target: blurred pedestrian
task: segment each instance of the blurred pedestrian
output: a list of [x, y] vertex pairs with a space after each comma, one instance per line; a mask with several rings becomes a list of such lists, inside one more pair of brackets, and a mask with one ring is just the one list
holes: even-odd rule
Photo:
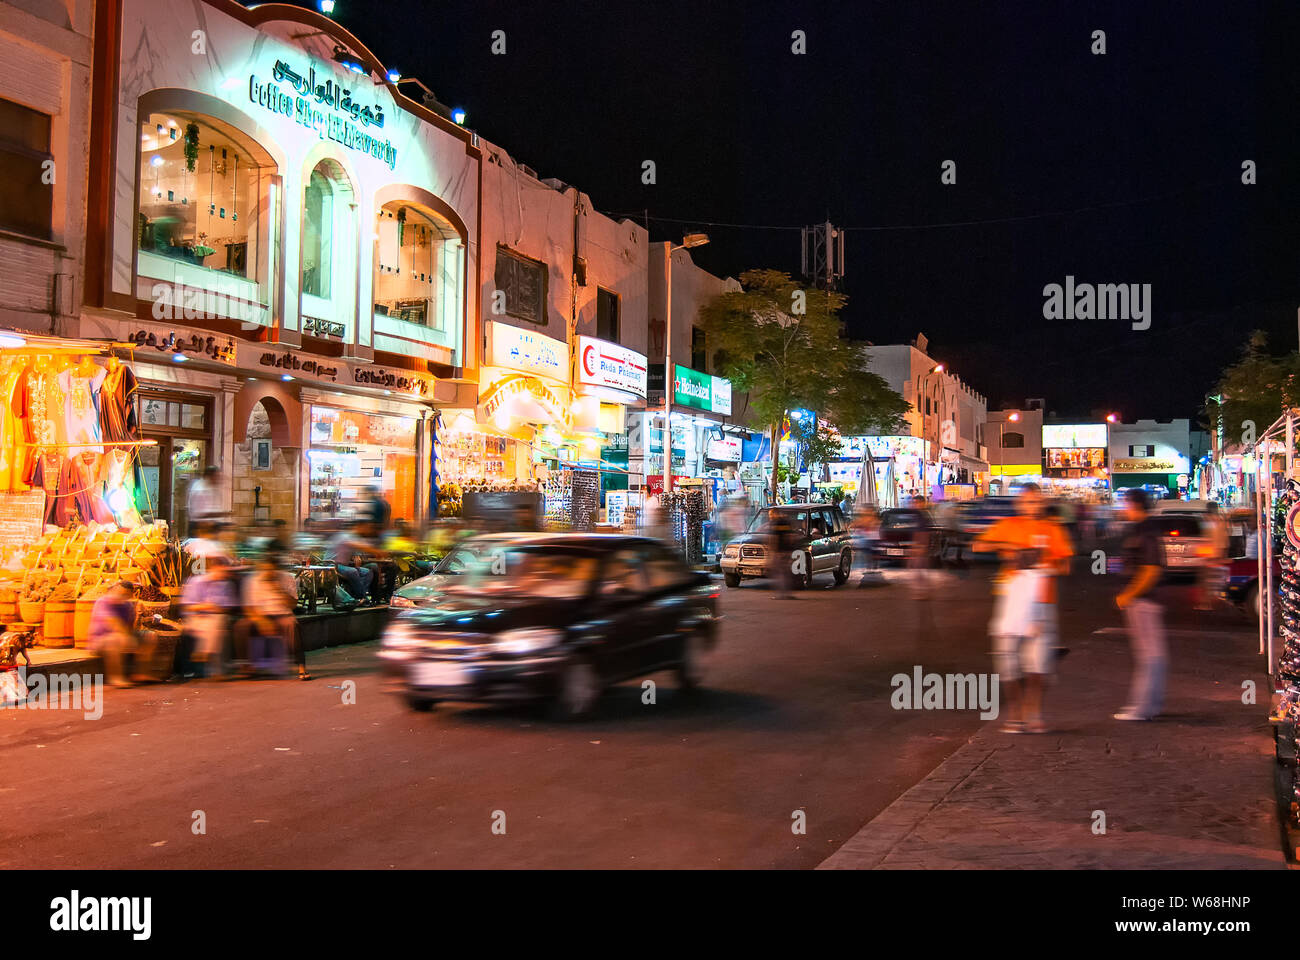
[[771, 513], [769, 542], [772, 555], [771, 567], [768, 572], [775, 581], [776, 589], [774, 596], [790, 599], [796, 598], [793, 592], [795, 584], [795, 551], [798, 544], [797, 532], [791, 514], [794, 512], [775, 508]]
[[377, 483], [371, 483], [368, 488], [367, 497], [362, 506], [360, 516], [374, 528], [378, 535], [382, 535], [388, 528], [391, 520], [391, 508], [383, 495], [382, 486]]
[[1037, 484], [1024, 484], [1017, 500], [1017, 514], [995, 522], [974, 541], [971, 548], [976, 552], [997, 551], [1003, 564], [995, 580], [995, 610], [990, 626], [994, 660], [1002, 684], [1002, 700], [1009, 710], [1001, 728], [1005, 733], [1046, 732], [1042, 706], [1045, 678], [1053, 672], [1059, 641], [1059, 625], [1055, 577], [1068, 573], [1073, 548], [1063, 526], [1043, 515], [1043, 497]]
[[87, 645], [90, 650], [99, 653], [105, 666], [106, 679], [112, 686], [131, 686], [127, 665], [128, 659], [138, 648], [138, 639], [135, 632], [135, 584], [127, 581], [118, 581], [96, 600], [92, 608]]
[[862, 557], [863, 572], [858, 585], [862, 587], [883, 583], [883, 578], [878, 568], [879, 559], [877, 554], [880, 538], [881, 523], [879, 513], [872, 504], [864, 504], [855, 511], [850, 526], [854, 554]]
[[299, 679], [304, 681], [312, 679], [307, 670], [301, 632], [294, 612], [298, 596], [297, 581], [293, 574], [283, 568], [279, 555], [264, 554], [255, 561], [253, 571], [246, 577], [242, 586], [242, 603], [243, 617], [236, 626], [236, 658], [246, 662], [254, 663], [272, 659], [267, 648], [272, 642], [278, 641], [297, 668]]
[[184, 625], [182, 640], [187, 655], [182, 659], [201, 666], [203, 675], [210, 677], [225, 673], [229, 655], [232, 621], [239, 613], [240, 603], [232, 566], [224, 556], [214, 555], [206, 558], [204, 572], [190, 577], [183, 587], [180, 599]]
[[1216, 502], [1209, 502], [1203, 519], [1204, 535], [1209, 541], [1208, 556], [1204, 557], [1198, 573], [1196, 610], [1207, 611], [1213, 609], [1214, 601], [1222, 592], [1226, 578], [1226, 565], [1229, 559], [1229, 533], [1228, 526]]
[[208, 465], [201, 475], [192, 480], [186, 493], [186, 509], [189, 537], [213, 537], [213, 525], [225, 510], [221, 494], [221, 480], [220, 469], [215, 465]]
[[1115, 598], [1116, 607], [1124, 612], [1134, 664], [1134, 669], [1128, 704], [1114, 715], [1114, 719], [1129, 721], [1151, 720], [1158, 715], [1162, 706], [1167, 665], [1167, 646], [1163, 621], [1164, 609], [1159, 591], [1164, 565], [1164, 553], [1160, 529], [1150, 516], [1148, 495], [1138, 487], [1127, 490], [1124, 503], [1125, 515], [1131, 526], [1122, 544], [1126, 568], [1131, 577], [1129, 584]]

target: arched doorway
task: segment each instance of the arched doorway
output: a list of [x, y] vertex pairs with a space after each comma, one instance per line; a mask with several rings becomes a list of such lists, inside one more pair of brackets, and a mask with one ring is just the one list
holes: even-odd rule
[[290, 530], [296, 526], [296, 502], [301, 450], [284, 445], [289, 438], [286, 411], [278, 400], [270, 396], [263, 396], [253, 403], [244, 425], [244, 435], [235, 437], [232, 477], [232, 516], [239, 526], [273, 528], [282, 525]]

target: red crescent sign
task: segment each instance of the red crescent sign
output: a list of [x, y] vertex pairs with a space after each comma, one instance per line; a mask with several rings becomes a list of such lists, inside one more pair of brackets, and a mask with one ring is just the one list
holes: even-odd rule
[[588, 376], [595, 376], [596, 370], [591, 366], [589, 361], [596, 349], [594, 345], [587, 345], [583, 351], [583, 355], [582, 360], [584, 369]]

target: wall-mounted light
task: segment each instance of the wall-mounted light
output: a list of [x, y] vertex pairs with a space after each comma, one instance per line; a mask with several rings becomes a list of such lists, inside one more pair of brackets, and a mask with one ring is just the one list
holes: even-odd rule
[[396, 83], [400, 81], [401, 77], [400, 71], [390, 69], [387, 73], [387, 78], [390, 83]]
[[291, 381], [295, 379], [291, 374], [286, 373], [281, 376], [282, 381]]
[[331, 16], [335, 9], [335, 0], [319, 0], [318, 5], [320, 12], [327, 16]]
[[466, 111], [461, 108], [457, 108], [452, 111], [452, 120], [458, 125], [464, 125], [466, 118]]
[[173, 362], [180, 363], [187, 361], [188, 358], [182, 353], [174, 353], [172, 357]]

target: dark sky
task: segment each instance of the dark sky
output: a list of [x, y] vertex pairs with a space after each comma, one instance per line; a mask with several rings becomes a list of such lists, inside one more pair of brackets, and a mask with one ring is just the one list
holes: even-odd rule
[[[1126, 418], [1196, 416], [1203, 396], [1253, 328], [1266, 329], [1276, 350], [1295, 349], [1300, 201], [1300, 67], [1293, 45], [1300, 32], [1300, 2], [1035, 1], [966, 3], [958, 0], [790, 3], [723, 0], [520, 2], [516, 0], [338, 0], [335, 17], [389, 65], [424, 80], [444, 103], [468, 110], [468, 124], [538, 171], [581, 187], [601, 211], [648, 217], [654, 240], [706, 228], [713, 243], [693, 253], [708, 270], [733, 275], [752, 266], [799, 272], [799, 226], [827, 219], [847, 227], [846, 316], [852, 334], [879, 343], [905, 342], [923, 330], [934, 355], [996, 404], [1041, 396], [1063, 417], [1115, 409]], [[1069, 275], [1079, 282], [1152, 284], [1152, 328], [1134, 332], [1127, 321], [1045, 321], [1042, 288]], [[507, 55], [491, 55], [490, 34], [498, 28], [507, 34]], [[1256, 161], [1259, 184], [1241, 185], [1241, 163]], [[957, 185], [941, 185], [940, 164], [957, 163]], [[641, 163], [656, 161], [658, 184], [641, 184]], [[807, 55], [790, 53], [794, 29], [806, 31]], [[1106, 55], [1089, 52], [1095, 29], [1106, 31]]]

